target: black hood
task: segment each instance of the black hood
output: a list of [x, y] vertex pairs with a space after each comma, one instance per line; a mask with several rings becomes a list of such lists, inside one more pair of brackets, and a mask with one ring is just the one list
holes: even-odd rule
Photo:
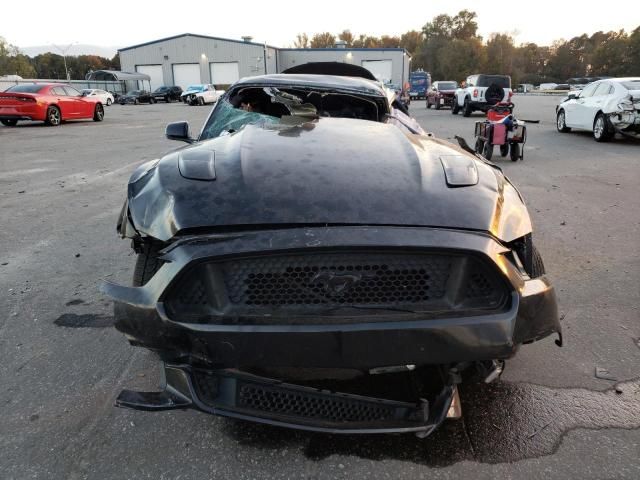
[[[142, 233], [166, 241], [182, 230], [200, 228], [223, 229], [228, 226], [278, 226], [295, 224], [316, 225], [336, 224], [429, 226], [487, 231], [508, 242], [531, 231], [530, 220], [519, 195], [498, 169], [486, 164], [455, 146], [428, 136], [406, 135], [395, 126], [367, 121], [335, 118], [318, 120], [294, 126], [248, 126], [236, 133], [199, 143], [171, 153], [144, 174], [145, 166], [135, 173], [129, 186], [129, 203], [130, 217], [136, 229]], [[459, 161], [477, 171], [475, 186], [453, 186], [443, 167]], [[206, 162], [204, 178], [216, 178], [211, 180], [197, 180], [184, 177], [199, 178], [202, 162]], [[194, 165], [195, 175], [185, 172], [185, 165]]]

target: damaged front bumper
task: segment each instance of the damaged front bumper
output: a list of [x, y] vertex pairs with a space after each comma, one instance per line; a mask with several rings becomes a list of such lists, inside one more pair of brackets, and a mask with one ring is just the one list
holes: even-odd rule
[[[133, 344], [158, 351], [168, 363], [166, 389], [160, 393], [122, 392], [118, 405], [141, 409], [194, 408], [210, 413], [311, 430], [351, 432], [431, 431], [445, 416], [454, 395], [454, 383], [445, 381], [441, 391], [430, 399], [428, 412], [417, 403], [396, 404], [378, 397], [353, 398], [348, 394], [323, 392], [251, 375], [263, 392], [276, 387], [278, 396], [314, 403], [353, 402], [358, 412], [370, 403], [384, 405], [390, 412], [383, 422], [335, 421], [312, 415], [314, 420], [262, 404], [252, 410], [238, 403], [246, 372], [256, 368], [347, 369], [364, 373], [396, 366], [449, 366], [506, 359], [514, 355], [520, 345], [560, 332], [554, 289], [544, 276], [531, 280], [513, 260], [513, 253], [489, 235], [464, 231], [402, 227], [332, 227], [328, 228], [304, 228], [186, 237], [169, 246], [161, 258], [165, 263], [144, 287], [127, 287], [105, 282], [101, 290], [113, 298], [116, 326]], [[380, 291], [392, 291], [402, 301], [405, 290], [420, 288], [425, 300], [422, 310], [370, 305], [372, 299], [357, 297], [358, 285], [367, 283]], [[482, 295], [482, 288], [491, 293], [483, 309], [460, 293]], [[209, 377], [216, 393], [207, 395], [199, 386], [198, 375]], [[304, 309], [281, 296], [288, 292], [308, 299]], [[315, 266], [326, 258], [331, 271]], [[276, 269], [290, 280], [274, 279]], [[309, 257], [309, 263], [286, 263]], [[275, 393], [260, 393], [265, 398], [273, 400]], [[371, 264], [388, 262], [389, 267]], [[339, 264], [346, 256], [348, 265]]]

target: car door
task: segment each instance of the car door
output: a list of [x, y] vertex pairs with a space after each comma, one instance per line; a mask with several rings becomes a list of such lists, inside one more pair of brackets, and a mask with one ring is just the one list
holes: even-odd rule
[[602, 82], [597, 88], [592, 96], [585, 104], [586, 107], [584, 111], [585, 116], [584, 121], [585, 128], [592, 131], [596, 115], [600, 112], [607, 98], [613, 90], [613, 88], [610, 82]]
[[63, 88], [66, 93], [66, 103], [68, 106], [68, 114], [69, 118], [86, 118], [93, 115], [94, 102], [84, 99], [79, 91], [72, 87], [64, 84]]
[[55, 98], [55, 102], [58, 106], [61, 112], [62, 119], [71, 119], [75, 117], [75, 113], [76, 107], [74, 107], [73, 98], [69, 97], [67, 93], [62, 86], [57, 86], [50, 89], [51, 95]]
[[566, 125], [569, 127], [591, 130], [592, 125], [588, 123], [591, 116], [592, 104], [592, 98], [596, 90], [600, 85], [601, 82], [594, 82], [586, 87], [575, 100], [572, 104], [570, 108], [566, 109]]

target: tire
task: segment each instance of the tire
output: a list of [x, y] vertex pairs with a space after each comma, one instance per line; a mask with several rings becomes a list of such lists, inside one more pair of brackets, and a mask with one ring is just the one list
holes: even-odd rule
[[467, 97], [464, 102], [463, 109], [463, 116], [465, 117], [469, 117], [471, 114], [473, 110], [472, 109], [469, 98]]
[[500, 149], [500, 154], [502, 157], [506, 157], [509, 153], [509, 144], [507, 143], [500, 145], [499, 151]]
[[455, 96], [453, 101], [451, 109], [451, 113], [454, 115], [457, 115], [460, 109], [458, 102], [457, 96]]
[[519, 160], [520, 158], [520, 144], [516, 143], [512, 143], [510, 146], [510, 157], [511, 161], [515, 162]]
[[93, 120], [97, 122], [103, 121], [104, 117], [104, 109], [102, 105], [103, 104], [97, 103], [94, 110]]
[[49, 106], [46, 111], [45, 124], [49, 126], [59, 126], [62, 119], [60, 109], [56, 106]]
[[106, 102], [106, 105], [109, 106], [113, 103], [112, 102], [110, 98], [108, 98]]
[[6, 119], [4, 120], [0, 120], [0, 122], [4, 125], [8, 127], [12, 127], [17, 125], [18, 120], [12, 119]]
[[546, 273], [543, 261], [541, 256], [534, 244], [532, 251], [532, 267], [530, 275], [533, 278], [538, 278]]
[[482, 139], [478, 138], [476, 139], [475, 148], [475, 152], [479, 154], [482, 154], [484, 149], [484, 142]]
[[596, 117], [594, 122], [593, 129], [593, 135], [594, 139], [598, 142], [606, 142], [610, 140], [613, 136], [612, 132], [608, 124], [606, 117], [600, 112]]
[[158, 243], [144, 243], [142, 246], [142, 252], [137, 255], [137, 257], [133, 277], [133, 286], [141, 286], [147, 283], [162, 265], [164, 262], [158, 259], [159, 252], [165, 245]]
[[565, 111], [562, 109], [558, 111], [556, 121], [556, 125], [558, 132], [565, 133], [571, 132], [571, 128], [567, 127], [566, 124], [566, 116]]
[[199, 106], [203, 106], [205, 103], [204, 98], [202, 97], [198, 97], [197, 102], [197, 103]]
[[138, 99], [136, 99], [138, 98], [134, 99], [134, 105], [138, 105], [139, 103]]
[[493, 145], [489, 142], [485, 142], [482, 155], [488, 160], [491, 160], [493, 153]]

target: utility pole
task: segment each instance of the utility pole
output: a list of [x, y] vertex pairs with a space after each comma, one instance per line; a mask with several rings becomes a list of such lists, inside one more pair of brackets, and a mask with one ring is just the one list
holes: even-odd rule
[[67, 69], [66, 56], [67, 51], [77, 42], [72, 42], [72, 43], [68, 45], [64, 48], [62, 48], [54, 44], [52, 44], [54, 47], [62, 53], [63, 57], [64, 64], [66, 76], [66, 80], [69, 81], [70, 77], [69, 70]]

